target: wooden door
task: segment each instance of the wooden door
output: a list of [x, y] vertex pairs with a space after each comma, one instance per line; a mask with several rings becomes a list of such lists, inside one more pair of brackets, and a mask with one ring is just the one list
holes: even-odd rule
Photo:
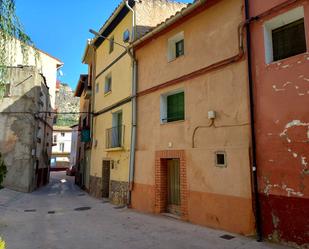
[[102, 178], [102, 197], [105, 198], [109, 198], [109, 194], [110, 180], [110, 161], [108, 160], [103, 160]]
[[168, 171], [167, 169], [168, 177], [168, 206], [167, 208], [168, 212], [176, 215], [180, 216], [180, 206], [181, 202], [180, 197], [180, 163], [179, 159], [169, 159], [167, 162]]

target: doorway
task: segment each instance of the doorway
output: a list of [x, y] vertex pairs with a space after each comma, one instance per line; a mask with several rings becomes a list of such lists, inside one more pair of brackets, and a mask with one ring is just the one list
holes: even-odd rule
[[111, 161], [107, 160], [103, 160], [102, 177], [102, 197], [105, 198], [109, 198], [110, 182], [110, 167]]
[[167, 211], [172, 214], [179, 216], [181, 215], [181, 205], [180, 184], [180, 160], [178, 159], [168, 159], [167, 162], [167, 194], [168, 200], [167, 207]]

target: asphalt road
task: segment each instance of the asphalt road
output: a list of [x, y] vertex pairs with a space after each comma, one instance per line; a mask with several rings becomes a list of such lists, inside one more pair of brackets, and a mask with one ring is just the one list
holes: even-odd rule
[[[6, 249], [105, 249], [109, 248], [120, 249], [216, 249], [280, 249], [289, 248], [273, 244], [256, 242], [253, 238], [249, 238], [199, 226], [162, 216], [139, 213], [125, 208], [117, 209], [108, 203], [92, 198], [75, 186], [72, 178], [60, 172], [52, 174], [51, 184], [31, 194], [20, 193], [5, 189], [0, 190], [0, 235], [6, 243]], [[232, 235], [236, 237], [228, 240], [219, 237], [226, 234]]]

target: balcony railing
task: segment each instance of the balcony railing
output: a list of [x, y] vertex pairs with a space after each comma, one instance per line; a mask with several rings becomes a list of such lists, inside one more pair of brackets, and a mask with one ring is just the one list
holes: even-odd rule
[[123, 125], [119, 126], [116, 126], [106, 130], [106, 149], [109, 149], [123, 147], [124, 141], [124, 136], [125, 126]]

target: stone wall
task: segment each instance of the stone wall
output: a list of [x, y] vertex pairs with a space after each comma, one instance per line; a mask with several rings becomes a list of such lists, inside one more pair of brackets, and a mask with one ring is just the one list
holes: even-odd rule
[[[38, 73], [36, 69], [32, 67], [11, 67], [8, 71], [8, 79], [6, 91], [0, 100], [0, 125], [2, 128], [0, 132], [0, 150], [3, 156], [8, 172], [4, 181], [4, 186], [17, 191], [28, 192], [32, 191], [46, 179], [46, 175], [39, 174], [39, 169], [46, 168], [49, 161], [49, 153], [51, 146], [51, 129], [47, 129], [44, 122], [46, 114], [39, 113], [44, 107], [44, 111], [49, 110], [50, 106], [46, 98], [48, 90], [46, 86], [44, 77]], [[45, 138], [48, 132], [49, 139]]]
[[128, 183], [127, 182], [115, 181], [112, 180], [110, 183], [110, 200], [112, 204], [119, 205], [126, 205], [127, 203], [128, 185]]

